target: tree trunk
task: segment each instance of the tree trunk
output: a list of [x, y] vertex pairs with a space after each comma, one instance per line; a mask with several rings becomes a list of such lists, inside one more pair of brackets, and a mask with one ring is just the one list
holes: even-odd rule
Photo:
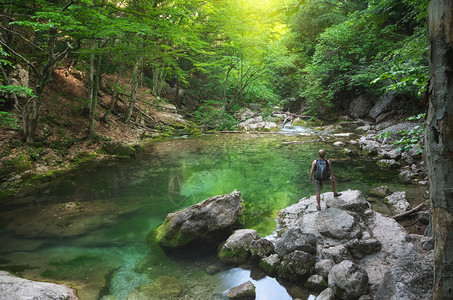
[[429, 104], [425, 136], [426, 162], [430, 180], [430, 197], [432, 208], [432, 219], [434, 242], [434, 253], [435, 257], [434, 266], [434, 284], [433, 299], [453, 299], [453, 15], [453, 0], [432, 0], [429, 7], [430, 57], [430, 69]]
[[87, 111], [91, 114], [91, 108], [94, 95], [94, 83], [95, 63], [95, 56], [94, 52], [95, 46], [95, 42], [93, 38], [91, 41], [90, 39], [90, 48], [91, 54], [90, 52], [89, 66], [89, 70], [88, 91], [88, 102], [86, 103], [86, 107]]
[[101, 66], [102, 56], [98, 54], [98, 62], [97, 60], [95, 75], [94, 80], [93, 93], [91, 101], [90, 114], [90, 115], [89, 136], [93, 136], [94, 132], [95, 120], [95, 115], [97, 103], [97, 100], [99, 92], [100, 87], [101, 71]]
[[131, 89], [131, 94], [129, 106], [125, 122], [129, 122], [131, 118], [133, 110], [135, 105], [136, 99], [137, 87], [140, 71], [140, 69], [142, 61], [142, 57], [140, 54], [133, 68], [132, 76]]

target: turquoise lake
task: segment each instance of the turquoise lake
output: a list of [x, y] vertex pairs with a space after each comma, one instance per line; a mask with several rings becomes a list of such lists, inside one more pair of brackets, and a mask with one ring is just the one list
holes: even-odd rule
[[[0, 221], [0, 268], [30, 279], [72, 284], [81, 299], [99, 299], [108, 295], [112, 299], [126, 299], [136, 287], [153, 282], [163, 276], [177, 278], [181, 288], [180, 299], [222, 299], [225, 291], [250, 279], [257, 287], [257, 300], [276, 299], [309, 298], [311, 294], [299, 287], [266, 276], [251, 266], [220, 266], [221, 272], [209, 276], [204, 270], [211, 265], [219, 265], [214, 253], [200, 257], [171, 257], [148, 246], [145, 239], [148, 232], [162, 223], [168, 213], [177, 211], [215, 195], [230, 193], [235, 189], [241, 192], [246, 208], [245, 227], [256, 229], [261, 237], [275, 234], [277, 211], [305, 197], [313, 196], [315, 190], [309, 179], [310, 164], [317, 156], [318, 149], [323, 148], [332, 162], [338, 190], [357, 189], [365, 193], [378, 186], [387, 185], [393, 191], [411, 189], [398, 181], [396, 172], [379, 170], [373, 161], [348, 157], [328, 140], [324, 141], [317, 136], [303, 136], [279, 134], [211, 134], [195, 138], [154, 142], [142, 148], [134, 158], [104, 161], [88, 165], [54, 180], [31, 194], [14, 198], [1, 204]], [[355, 145], [348, 145], [348, 139], [344, 138], [345, 144], [356, 152]], [[332, 191], [327, 185], [322, 192]]]

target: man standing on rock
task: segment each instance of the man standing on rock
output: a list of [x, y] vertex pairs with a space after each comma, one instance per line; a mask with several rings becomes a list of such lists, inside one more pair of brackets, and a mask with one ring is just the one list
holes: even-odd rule
[[[321, 210], [320, 201], [320, 196], [322, 188], [324, 183], [331, 183], [334, 193], [334, 197], [337, 197], [341, 195], [341, 193], [337, 193], [336, 188], [336, 179], [333, 175], [333, 171], [330, 160], [325, 160], [325, 150], [321, 149], [318, 151], [319, 159], [313, 161], [310, 173], [310, 177], [311, 183], [315, 183], [316, 190], [317, 210], [319, 211]], [[315, 179], [313, 181], [313, 174]]]

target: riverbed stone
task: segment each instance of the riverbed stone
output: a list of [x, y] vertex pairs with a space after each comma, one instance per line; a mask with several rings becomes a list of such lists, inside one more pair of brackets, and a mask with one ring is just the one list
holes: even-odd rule
[[362, 154], [366, 156], [377, 156], [379, 152], [380, 147], [380, 143], [376, 142], [378, 141], [367, 139], [366, 137], [362, 137], [359, 139], [359, 143]]
[[311, 276], [307, 279], [307, 281], [305, 285], [304, 285], [308, 290], [312, 291], [319, 292], [323, 290], [328, 287], [327, 282], [322, 276], [316, 274]]
[[316, 300], [335, 300], [335, 295], [333, 289], [329, 288], [325, 288], [316, 298]]
[[131, 300], [154, 299], [169, 299], [174, 298], [180, 295], [183, 288], [180, 282], [176, 278], [168, 276], [161, 276], [151, 283], [142, 285], [135, 288], [132, 292], [127, 295], [126, 300]]
[[334, 265], [333, 261], [329, 259], [325, 259], [325, 258], [315, 263], [315, 273], [321, 276], [326, 279], [328, 278], [328, 275], [330, 271]]
[[399, 214], [409, 210], [411, 209], [411, 205], [410, 204], [407, 200], [406, 192], [404, 191], [398, 191], [400, 192], [395, 192], [385, 198], [385, 199], [392, 208], [392, 209], [395, 214]]
[[265, 274], [271, 275], [275, 274], [276, 271], [281, 261], [281, 259], [279, 255], [277, 254], [273, 254], [269, 256], [261, 259], [259, 263], [259, 267], [267, 273]]
[[393, 169], [391, 170], [398, 169], [401, 165], [395, 159], [382, 159], [378, 161], [377, 164], [381, 169]]
[[76, 296], [76, 292], [72, 289], [63, 285], [53, 284], [55, 283], [39, 282], [20, 278], [12, 275], [4, 271], [0, 271], [0, 300], [23, 299], [40, 299], [57, 300], [64, 299], [73, 300], [80, 299]]
[[249, 255], [250, 251], [250, 247], [253, 241], [260, 239], [256, 231], [252, 229], [239, 229], [234, 232], [226, 241], [222, 246], [218, 252], [218, 256], [221, 261], [225, 263], [231, 263], [238, 264], [242, 263], [246, 261]]
[[337, 264], [345, 260], [352, 260], [352, 257], [348, 250], [343, 244], [339, 244], [339, 245], [334, 246], [324, 249], [321, 250], [321, 255], [323, 259], [328, 259], [332, 261]]
[[369, 192], [369, 196], [373, 196], [381, 198], [383, 198], [391, 194], [391, 192], [388, 186], [381, 186], [373, 189]]
[[328, 237], [339, 240], [345, 240], [353, 239], [359, 237], [361, 233], [361, 229], [354, 216], [350, 212], [343, 210], [335, 208], [329, 208], [321, 212], [316, 220], [316, 224], [319, 231], [321, 235]]
[[260, 259], [268, 256], [274, 253], [274, 244], [269, 240], [261, 238], [261, 239], [256, 240], [252, 240], [252, 241], [249, 247], [250, 252], [253, 257], [256, 258]]
[[289, 253], [290, 253], [296, 250], [300, 250], [309, 253], [314, 254], [316, 250], [316, 237], [312, 234], [304, 233], [301, 228], [296, 227], [292, 228], [289, 228], [281, 237], [276, 244], [275, 249], [276, 253], [282, 257]]
[[248, 281], [238, 286], [231, 289], [226, 295], [227, 298], [231, 300], [251, 300], [255, 299], [256, 295], [255, 287], [251, 281]]
[[328, 283], [329, 287], [333, 289], [335, 295], [341, 299], [353, 299], [358, 298], [363, 295], [367, 293], [368, 289], [368, 276], [366, 270], [349, 260], [345, 260], [338, 264], [333, 267], [329, 274], [328, 279]]
[[241, 226], [241, 217], [243, 210], [241, 193], [235, 190], [231, 193], [212, 197], [178, 212], [168, 214], [163, 224], [149, 233], [147, 239], [150, 244], [158, 243], [159, 245], [170, 248], [176, 248], [184, 246], [195, 241], [210, 243], [219, 242], [231, 233], [235, 229]]
[[409, 170], [403, 170], [398, 174], [398, 178], [402, 181], [404, 182], [408, 182], [408, 183], [412, 181], [416, 175], [416, 174]]
[[279, 267], [278, 272], [279, 276], [283, 278], [291, 281], [296, 282], [303, 280], [307, 278], [312, 274], [315, 263], [315, 259], [313, 255], [303, 251], [295, 250], [295, 251], [284, 256]]

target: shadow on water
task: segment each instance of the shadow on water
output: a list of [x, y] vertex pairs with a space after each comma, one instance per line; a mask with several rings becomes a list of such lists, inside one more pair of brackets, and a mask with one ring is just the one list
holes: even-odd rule
[[[312, 160], [316, 158], [318, 148], [326, 148], [328, 157], [332, 160], [339, 190], [358, 189], [366, 193], [377, 186], [387, 185], [394, 191], [405, 187], [396, 180], [396, 173], [379, 170], [373, 162], [345, 156], [340, 149], [309, 136], [277, 135], [211, 135], [198, 138], [156, 142], [144, 148], [134, 159], [109, 161], [91, 165], [57, 179], [30, 195], [15, 198], [1, 206], [0, 215], [0, 268], [28, 278], [73, 284], [82, 299], [98, 299], [104, 294], [116, 295], [121, 300], [139, 286], [153, 282], [163, 276], [175, 277], [182, 286], [181, 299], [220, 299], [226, 290], [250, 279], [256, 285], [257, 299], [290, 299], [296, 296], [307, 299], [310, 294], [296, 287], [280, 283], [274, 278], [258, 275], [258, 271], [245, 267], [221, 266], [221, 272], [209, 276], [205, 270], [211, 265], [219, 265], [214, 253], [191, 259], [172, 258], [147, 246], [145, 238], [150, 230], [160, 225], [167, 214], [189, 206], [212, 196], [231, 192], [235, 189], [242, 192], [246, 209], [245, 228], [255, 228], [261, 237], [275, 232], [277, 211], [313, 194], [315, 188], [310, 184], [309, 173]], [[305, 143], [287, 143], [292, 141], [305, 141]], [[331, 191], [331, 187], [326, 187], [324, 192]]]

